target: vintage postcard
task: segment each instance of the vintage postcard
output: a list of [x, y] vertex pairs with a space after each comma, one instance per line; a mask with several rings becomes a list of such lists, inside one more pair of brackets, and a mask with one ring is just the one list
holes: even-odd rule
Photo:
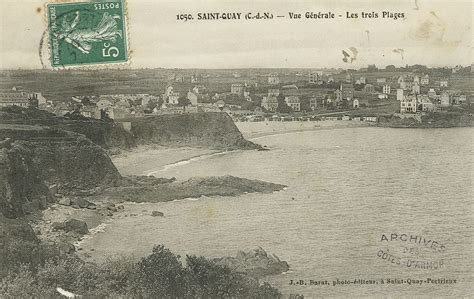
[[0, 298], [433, 298], [469, 298], [474, 294], [473, 243], [474, 230], [473, 203], [473, 2], [469, 0], [297, 0], [225, 0], [2, 0], [0, 32]]

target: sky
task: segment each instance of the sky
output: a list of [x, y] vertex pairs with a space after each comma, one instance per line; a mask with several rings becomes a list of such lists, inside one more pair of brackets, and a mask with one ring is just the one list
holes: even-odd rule
[[[302, 0], [294, 1], [272, 0], [176, 0], [172, 1], [154, 0], [127, 0], [129, 46], [132, 53], [129, 67], [136, 68], [322, 68], [358, 68], [373, 64], [381, 67], [391, 64], [398, 66], [421, 64], [432, 66], [470, 65], [473, 61], [473, 35], [472, 0], [321, 0]], [[44, 9], [45, 0], [0, 0], [0, 68], [6, 69], [50, 67], [47, 59], [40, 60], [40, 42], [47, 25]], [[234, 21], [178, 21], [176, 15], [186, 13], [196, 14], [209, 12], [266, 12], [287, 17], [270, 20]], [[360, 15], [357, 19], [338, 18], [330, 20], [304, 19], [305, 12], [331, 12], [345, 16], [348, 12]], [[380, 18], [382, 10], [393, 13], [404, 13], [405, 18], [396, 20]], [[344, 62], [342, 52], [346, 49], [356, 49], [355, 61]], [[361, 12], [378, 12], [379, 19], [361, 19]], [[289, 20], [288, 12], [303, 13], [303, 20]], [[43, 56], [48, 54], [47, 44], [43, 44], [42, 50]]]

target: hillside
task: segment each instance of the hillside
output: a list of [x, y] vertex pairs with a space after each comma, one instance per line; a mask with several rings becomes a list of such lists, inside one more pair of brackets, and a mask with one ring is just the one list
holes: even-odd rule
[[133, 120], [131, 126], [131, 132], [136, 144], [155, 144], [171, 146], [196, 146], [230, 150], [241, 149], [254, 149], [261, 148], [257, 145], [244, 139], [242, 135], [230, 117], [225, 113], [193, 113], [195, 114], [173, 115], [166, 115], [156, 116]]
[[[121, 124], [111, 121], [105, 121], [89, 119], [70, 119], [58, 117], [46, 112], [35, 109], [14, 108], [0, 110], [0, 129], [4, 137], [14, 137], [18, 138], [18, 134], [24, 134], [28, 140], [28, 130], [21, 130], [27, 126], [33, 126], [37, 129], [35, 135], [43, 133], [64, 136], [64, 131], [82, 134], [96, 144], [106, 149], [129, 149], [139, 145], [152, 144], [171, 146], [193, 146], [227, 150], [246, 149], [259, 149], [259, 146], [249, 141], [245, 140], [231, 118], [225, 113], [200, 113], [177, 115], [157, 115], [131, 119], [123, 122], [130, 124], [132, 130], [125, 130]], [[14, 132], [15, 136], [6, 132]]]

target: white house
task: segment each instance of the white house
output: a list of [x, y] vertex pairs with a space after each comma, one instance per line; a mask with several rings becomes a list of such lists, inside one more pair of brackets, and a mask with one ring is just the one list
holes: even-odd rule
[[268, 83], [272, 85], [276, 85], [280, 84], [280, 79], [277, 74], [271, 74], [268, 78]]
[[354, 99], [353, 102], [353, 108], [359, 108], [359, 100], [358, 99]]
[[262, 107], [268, 111], [270, 111], [274, 112], [277, 110], [278, 106], [278, 101], [276, 97], [274, 96], [265, 96], [267, 97], [263, 97], [261, 104]]
[[239, 83], [235, 83], [231, 84], [231, 93], [234, 94], [239, 95], [239, 96], [243, 95], [244, 91], [244, 85]]
[[420, 79], [420, 84], [424, 86], [429, 84], [430, 80], [430, 78], [428, 74], [427, 74]]
[[417, 99], [415, 95], [408, 95], [404, 97], [404, 98], [400, 103], [400, 112], [403, 113], [416, 113], [417, 111]]
[[398, 101], [402, 101], [404, 96], [404, 90], [400, 88], [398, 89], [397, 90], [397, 99]]
[[300, 100], [298, 96], [287, 96], [286, 98], [285, 96], [285, 101], [288, 106], [295, 112], [299, 112], [300, 110]]

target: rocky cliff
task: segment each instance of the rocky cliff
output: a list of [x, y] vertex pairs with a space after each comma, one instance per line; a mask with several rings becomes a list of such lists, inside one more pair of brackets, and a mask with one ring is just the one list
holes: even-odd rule
[[8, 218], [14, 218], [21, 217], [34, 211], [46, 208], [48, 202], [58, 193], [65, 193], [76, 190], [86, 190], [109, 184], [121, 178], [117, 170], [103, 149], [82, 136], [70, 134], [65, 138], [43, 137], [35, 140], [31, 137], [29, 141], [20, 140], [5, 142], [0, 146], [0, 213]]
[[250, 275], [256, 278], [259, 278], [270, 275], [276, 275], [288, 271], [290, 267], [286, 261], [281, 261], [276, 255], [268, 254], [263, 248], [259, 247], [248, 252], [239, 251], [235, 257], [226, 257], [213, 259], [218, 265], [224, 265], [238, 272], [242, 272]]
[[225, 113], [200, 113], [169, 115], [157, 115], [117, 122], [87, 119], [82, 117], [77, 119], [65, 118], [59, 118], [46, 112], [30, 108], [26, 109], [16, 107], [12, 109], [0, 110], [0, 124], [39, 126], [46, 127], [51, 130], [68, 131], [78, 133], [83, 135], [98, 145], [106, 149], [127, 149], [144, 144], [156, 144], [168, 146], [195, 146], [229, 150], [240, 149], [260, 149], [261, 147], [245, 139], [234, 123], [230, 116]]
[[131, 124], [131, 132], [137, 144], [156, 144], [172, 146], [198, 146], [230, 150], [237, 149], [256, 149], [261, 147], [245, 139], [232, 120], [226, 113], [192, 113], [194, 114], [174, 115], [165, 115], [149, 117], [135, 120]]

